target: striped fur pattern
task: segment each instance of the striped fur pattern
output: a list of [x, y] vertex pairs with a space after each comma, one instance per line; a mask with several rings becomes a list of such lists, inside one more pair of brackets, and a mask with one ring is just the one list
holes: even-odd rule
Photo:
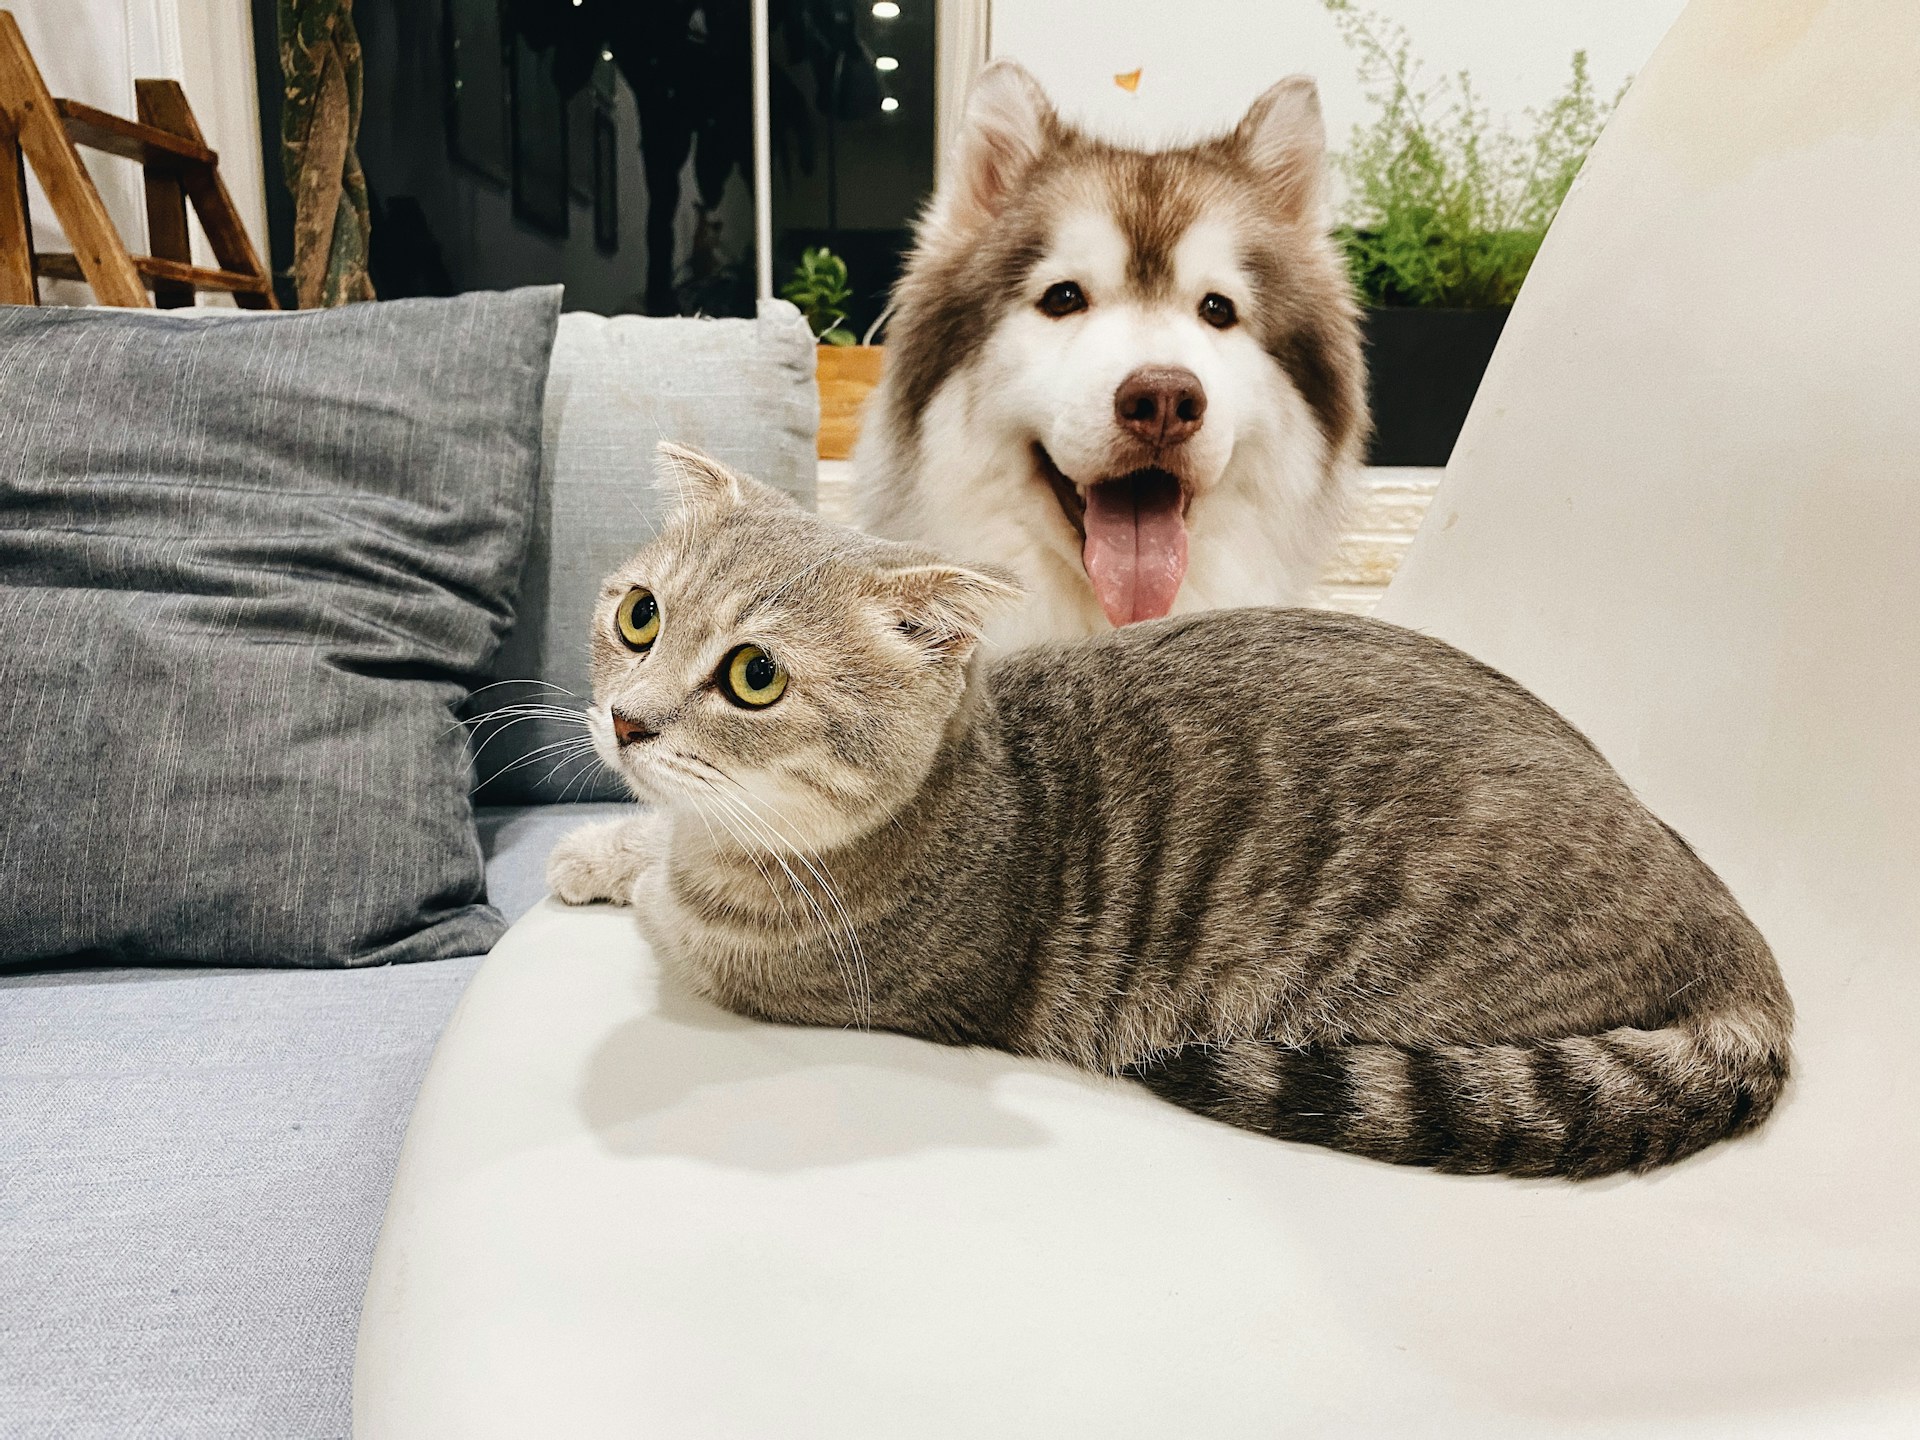
[[[1317, 611], [1249, 609], [1180, 616], [982, 662], [973, 640], [1010, 588], [1001, 577], [827, 524], [696, 457], [678, 458], [689, 501], [660, 537], [611, 579], [595, 627], [595, 734], [603, 755], [655, 809], [646, 819], [580, 833], [557, 852], [551, 876], [562, 899], [632, 902], [663, 958], [700, 992], [737, 1011], [781, 1022], [878, 1028], [1060, 1060], [1137, 1080], [1176, 1104], [1251, 1130], [1391, 1161], [1466, 1172], [1585, 1177], [1662, 1165], [1758, 1125], [1787, 1078], [1791, 1006], [1768, 947], [1713, 871], [1643, 806], [1580, 733], [1515, 683], [1440, 642], [1384, 623]], [[778, 704], [749, 713], [712, 693], [714, 665], [741, 642], [765, 646], [790, 677]], [[613, 640], [612, 607], [636, 583], [659, 596], [663, 632], [644, 658]], [[615, 745], [616, 711], [653, 738]]]

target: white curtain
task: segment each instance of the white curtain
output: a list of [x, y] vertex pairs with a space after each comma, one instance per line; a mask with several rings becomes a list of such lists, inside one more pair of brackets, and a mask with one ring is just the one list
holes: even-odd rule
[[[266, 253], [265, 206], [250, 16], [247, 0], [7, 0], [54, 96], [78, 100], [129, 118], [135, 116], [135, 78], [171, 78], [181, 81], [208, 142], [220, 155], [222, 174], [258, 251]], [[81, 154], [130, 250], [144, 251], [147, 243], [141, 175], [134, 164], [93, 150]], [[48, 250], [70, 249], [30, 173], [29, 198], [36, 247]], [[78, 283], [42, 282], [42, 297], [52, 303], [91, 303], [91, 291]], [[197, 224], [193, 227], [196, 263], [214, 263]]]

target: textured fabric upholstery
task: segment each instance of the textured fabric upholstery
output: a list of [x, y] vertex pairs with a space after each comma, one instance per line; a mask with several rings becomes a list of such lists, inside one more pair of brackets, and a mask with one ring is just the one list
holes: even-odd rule
[[581, 737], [578, 725], [548, 717], [512, 721], [500, 712], [516, 704], [543, 703], [575, 710], [589, 693], [585, 626], [605, 575], [652, 535], [663, 510], [652, 484], [653, 449], [662, 438], [693, 445], [813, 506], [818, 408], [813, 337], [796, 309], [784, 301], [769, 301], [755, 320], [672, 319], [568, 314], [560, 322], [545, 406], [545, 463], [521, 613], [493, 668], [493, 679], [523, 682], [497, 685], [475, 697], [473, 714], [497, 716], [479, 723], [476, 802], [486, 804], [628, 798], [591, 754], [567, 743]]
[[483, 952], [504, 927], [483, 901], [482, 864], [466, 795], [463, 741], [450, 716], [512, 622], [539, 468], [541, 400], [560, 296], [553, 288], [365, 306], [320, 313], [182, 318], [154, 312], [0, 309], [0, 727], [8, 737], [0, 780], [0, 965], [73, 954], [214, 964], [328, 966], [415, 960]]
[[353, 1344], [362, 1289], [412, 1102], [434, 1044], [477, 961], [340, 971], [80, 970], [0, 977], [0, 1435], [9, 1440], [313, 1440], [346, 1436]]
[[[7, 1440], [228, 1440], [314, 1440], [347, 1435], [354, 1339], [365, 1277], [407, 1120], [431, 1049], [478, 962], [464, 957], [436, 964], [306, 973], [189, 969], [69, 969], [0, 977], [0, 1436]], [[574, 826], [621, 813], [622, 806], [573, 805], [484, 809], [478, 817], [492, 899], [511, 921], [539, 900], [550, 846]]]

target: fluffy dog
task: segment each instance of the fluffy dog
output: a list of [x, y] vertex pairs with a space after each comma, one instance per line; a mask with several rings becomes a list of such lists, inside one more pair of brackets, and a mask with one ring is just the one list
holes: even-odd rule
[[854, 463], [860, 518], [872, 532], [999, 564], [1018, 575], [1032, 598], [988, 637], [997, 647], [1075, 636], [1175, 612], [1298, 601], [1317, 579], [1341, 522], [1347, 478], [1360, 461], [1367, 423], [1358, 316], [1344, 268], [1323, 224], [1324, 128], [1313, 81], [1290, 77], [1260, 96], [1231, 133], [1188, 147], [1141, 151], [1102, 142], [1063, 122], [1029, 73], [1005, 60], [987, 68], [971, 94], [963, 132], [894, 295], [886, 376], [871, 403]]

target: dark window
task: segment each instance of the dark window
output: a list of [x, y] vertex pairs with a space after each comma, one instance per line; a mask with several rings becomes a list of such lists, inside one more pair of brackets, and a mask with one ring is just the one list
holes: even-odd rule
[[935, 0], [770, 0], [774, 263], [776, 291], [807, 246], [826, 245], [847, 262], [853, 295], [846, 324], [861, 337], [880, 315], [910, 241], [910, 225], [931, 192], [935, 157]]
[[[750, 12], [748, 0], [357, 0], [352, 9], [366, 68], [359, 152], [371, 199], [370, 270], [382, 299], [563, 281], [569, 307], [603, 312], [752, 314], [754, 290]], [[270, 245], [277, 271], [291, 261], [292, 206], [277, 161], [280, 85], [274, 0], [253, 0], [264, 136], [267, 141]]]

